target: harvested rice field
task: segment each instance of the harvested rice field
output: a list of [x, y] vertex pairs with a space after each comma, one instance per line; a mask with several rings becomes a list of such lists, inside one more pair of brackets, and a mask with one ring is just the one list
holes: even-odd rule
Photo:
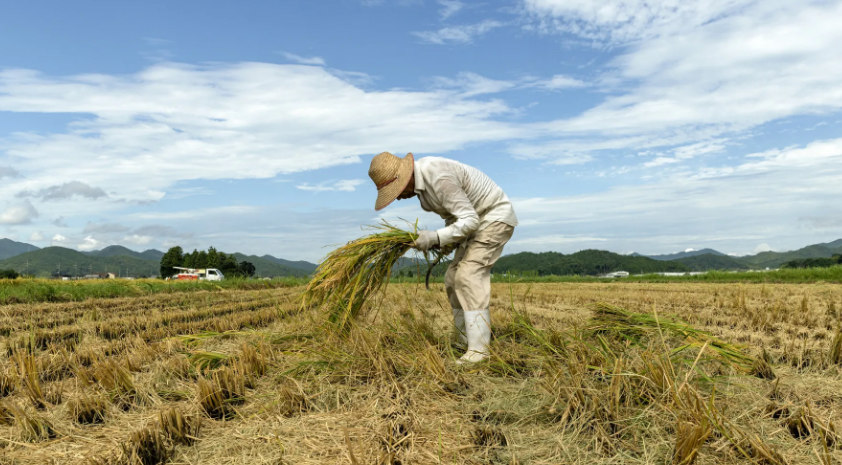
[[0, 337], [5, 355], [0, 366], [0, 464], [666, 464], [829, 464], [842, 462], [842, 337], [838, 327], [842, 313], [842, 284], [565, 283], [493, 285], [491, 361], [466, 368], [454, 364], [462, 352], [453, 344], [450, 309], [442, 285], [391, 284], [382, 299], [372, 300], [349, 330], [335, 331], [322, 308], [301, 309], [302, 287], [165, 294], [64, 303], [13, 304], [0, 307]]

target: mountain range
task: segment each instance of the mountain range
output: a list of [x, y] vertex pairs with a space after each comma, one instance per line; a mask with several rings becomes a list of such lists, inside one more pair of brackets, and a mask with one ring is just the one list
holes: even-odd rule
[[[655, 255], [649, 255], [648, 258], [665, 261], [675, 261], [684, 265], [694, 271], [719, 270], [738, 270], [776, 268], [791, 260], [811, 258], [828, 258], [838, 254], [842, 254], [842, 238], [831, 242], [811, 245], [793, 251], [781, 252], [761, 252], [755, 255], [737, 256], [727, 255], [712, 249], [693, 250], [671, 254]], [[646, 256], [639, 254], [631, 254], [637, 256]]]
[[0, 240], [0, 260], [2, 260], [27, 252], [40, 249], [39, 247], [29, 244], [14, 241], [4, 238]]
[[[794, 251], [780, 252], [766, 252], [738, 257], [727, 255], [712, 249], [691, 250], [683, 252], [647, 256], [637, 253], [623, 255], [605, 251], [585, 250], [567, 255], [555, 252], [532, 253], [526, 252], [502, 256], [494, 267], [494, 272], [515, 271], [532, 271], [541, 274], [596, 274], [608, 271], [626, 270], [630, 272], [732, 270], [775, 268], [791, 260], [811, 258], [828, 258], [842, 253], [842, 238], [828, 243], [813, 244]], [[100, 250], [83, 252], [56, 246], [42, 248], [29, 244], [0, 238], [0, 269], [10, 269], [38, 276], [48, 276], [56, 272], [69, 275], [110, 272], [123, 276], [157, 276], [164, 252], [154, 249], [138, 252], [119, 245], [113, 245]], [[261, 256], [235, 253], [238, 261], [248, 261], [254, 264], [259, 276], [307, 276], [317, 269], [316, 264], [305, 261], [291, 261], [265, 254]], [[417, 267], [415, 261], [404, 259], [396, 266], [396, 270], [410, 266]]]
[[[154, 249], [138, 252], [116, 244], [100, 250], [82, 252], [67, 248], [54, 246], [41, 249], [31, 245], [3, 239], [0, 242], [0, 255], [5, 259], [0, 259], [0, 269], [13, 269], [19, 272], [39, 276], [49, 276], [55, 273], [71, 276], [83, 276], [88, 274], [110, 272], [120, 276], [131, 276], [138, 277], [155, 276], [159, 275], [160, 261], [165, 253]], [[303, 261], [290, 261], [267, 255], [259, 256], [234, 253], [238, 261], [248, 261], [255, 265], [257, 274], [264, 277], [287, 276], [307, 276], [315, 270], [318, 265]]]

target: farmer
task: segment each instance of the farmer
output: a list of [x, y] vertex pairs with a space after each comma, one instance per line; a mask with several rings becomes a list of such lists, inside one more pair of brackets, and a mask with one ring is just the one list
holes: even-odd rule
[[445, 227], [434, 231], [421, 229], [414, 248], [425, 253], [435, 246], [443, 247], [457, 243], [458, 248], [445, 276], [445, 287], [451, 306], [459, 342], [463, 346], [467, 345], [467, 350], [457, 363], [473, 363], [487, 359], [491, 333], [489, 312], [490, 292], [490, 272], [518, 223], [511, 203], [503, 190], [481, 171], [456, 161], [437, 157], [425, 157], [416, 161], [411, 153], [402, 159], [387, 151], [372, 158], [369, 175], [379, 191], [374, 210], [381, 210], [394, 201], [418, 196], [422, 210], [439, 214], [445, 221]]

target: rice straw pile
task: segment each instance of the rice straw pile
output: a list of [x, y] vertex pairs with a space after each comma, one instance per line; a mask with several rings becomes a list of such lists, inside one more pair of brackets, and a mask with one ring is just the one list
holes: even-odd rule
[[604, 302], [599, 302], [594, 305], [595, 315], [587, 329], [600, 333], [611, 333], [638, 343], [641, 338], [651, 336], [658, 332], [671, 336], [684, 338], [686, 343], [685, 347], [699, 347], [706, 346], [712, 351], [714, 356], [744, 373], [751, 374], [762, 378], [773, 379], [775, 376], [768, 364], [761, 358], [756, 359], [743, 352], [739, 347], [723, 341], [705, 331], [699, 330], [688, 324], [671, 318], [657, 315], [632, 312]]
[[304, 306], [319, 306], [328, 310], [329, 321], [346, 331], [353, 320], [358, 316], [364, 304], [371, 299], [384, 284], [388, 283], [393, 265], [413, 246], [418, 236], [417, 220], [411, 231], [402, 230], [384, 221], [380, 225], [370, 226], [378, 232], [349, 242], [329, 253], [320, 264], [305, 291], [303, 301]]

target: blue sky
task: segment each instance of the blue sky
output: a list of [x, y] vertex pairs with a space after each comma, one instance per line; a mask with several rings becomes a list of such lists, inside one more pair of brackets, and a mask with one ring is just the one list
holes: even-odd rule
[[415, 200], [397, 202], [379, 214], [372, 211], [376, 191], [366, 176], [370, 157], [382, 151], [454, 158], [482, 169], [508, 192], [521, 222], [506, 252], [555, 250], [567, 253], [587, 248], [655, 254], [707, 247], [734, 254], [790, 249], [842, 237], [842, 54], [841, 1], [516, 0], [477, 2], [450, 0], [341, 0], [265, 2], [5, 2], [0, 8], [0, 170], [0, 235], [40, 246], [59, 245], [87, 251], [118, 243], [134, 249], [207, 248], [317, 261], [328, 247], [362, 235], [361, 226], [395, 218], [416, 219], [435, 229], [442, 221], [421, 211]]

